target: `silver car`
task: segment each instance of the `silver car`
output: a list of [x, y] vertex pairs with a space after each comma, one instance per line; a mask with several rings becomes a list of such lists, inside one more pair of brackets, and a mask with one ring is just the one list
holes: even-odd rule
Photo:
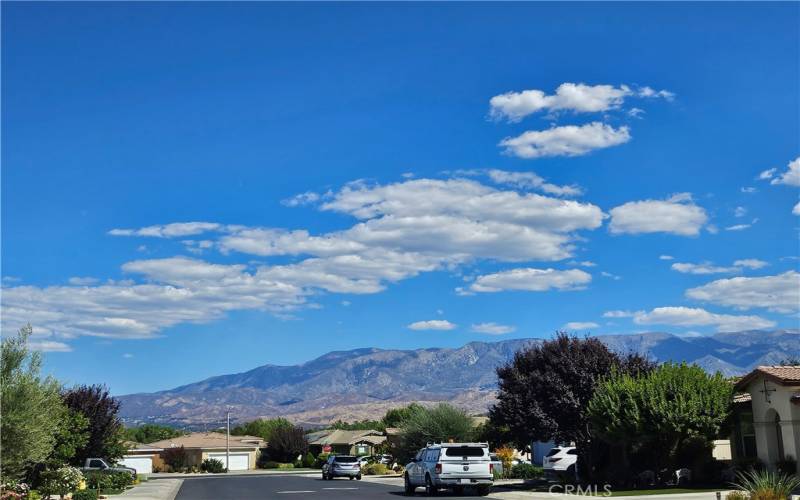
[[487, 443], [444, 443], [430, 445], [420, 450], [411, 463], [407, 464], [404, 476], [404, 490], [406, 495], [413, 495], [417, 487], [424, 486], [428, 495], [434, 495], [441, 489], [449, 489], [459, 494], [463, 493], [465, 488], [475, 489], [479, 495], [485, 496], [490, 493], [493, 482], [493, 466], [490, 460], [489, 448]]
[[333, 455], [328, 457], [326, 462], [322, 468], [322, 480], [331, 480], [337, 477], [347, 477], [351, 479], [361, 480], [361, 466], [358, 458], [350, 455]]

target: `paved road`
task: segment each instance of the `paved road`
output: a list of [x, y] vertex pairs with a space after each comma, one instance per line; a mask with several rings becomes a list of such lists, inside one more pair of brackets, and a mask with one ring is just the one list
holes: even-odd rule
[[[281, 476], [274, 475], [270, 476], [255, 476], [196, 478], [185, 480], [175, 500], [250, 500], [277, 499], [281, 500], [296, 499], [345, 499], [368, 500], [378, 499], [389, 500], [403, 498], [402, 486], [365, 481], [338, 479], [331, 481], [324, 481], [317, 477], [291, 475]], [[448, 499], [465, 498], [446, 493], [441, 494]], [[422, 497], [422, 488], [417, 495]], [[481, 497], [471, 496], [473, 500]]]

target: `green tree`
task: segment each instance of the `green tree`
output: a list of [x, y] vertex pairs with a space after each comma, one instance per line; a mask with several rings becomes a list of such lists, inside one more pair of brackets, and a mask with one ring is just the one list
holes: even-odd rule
[[269, 443], [272, 439], [275, 432], [280, 429], [291, 429], [295, 427], [291, 422], [284, 418], [276, 418], [272, 419], [258, 419], [244, 424], [238, 425], [231, 429], [231, 435], [247, 435], [260, 437]]
[[2, 419], [0, 419], [0, 446], [2, 450], [2, 476], [12, 478], [18, 478], [33, 464], [44, 461], [53, 451], [56, 441], [55, 437], [65, 411], [61, 398], [59, 382], [50, 377], [41, 378], [40, 373], [42, 360], [41, 353], [29, 351], [27, 342], [32, 333], [32, 327], [28, 325], [19, 330], [16, 336], [2, 339], [2, 345], [0, 357], [0, 401], [2, 409]]
[[66, 409], [60, 421], [55, 433], [55, 446], [48, 460], [51, 464], [60, 465], [71, 463], [74, 465], [83, 465], [75, 462], [76, 453], [87, 444], [89, 437], [89, 420], [82, 413], [72, 410]]
[[721, 434], [730, 414], [732, 401], [732, 385], [719, 373], [710, 375], [697, 365], [666, 363], [640, 378], [619, 371], [598, 385], [587, 411], [594, 433], [606, 442], [620, 448], [625, 466], [630, 452], [648, 455], [641, 462], [658, 468], [686, 465], [701, 450], [710, 450], [710, 443]]
[[279, 427], [273, 431], [267, 446], [267, 453], [270, 460], [281, 462], [293, 462], [303, 455], [308, 451], [309, 443], [302, 428], [300, 427], [291, 426], [289, 427]]
[[475, 428], [472, 418], [463, 410], [445, 403], [441, 403], [431, 408], [426, 408], [421, 406], [415, 407], [401, 424], [400, 443], [400, 448], [396, 450], [400, 458], [404, 460], [410, 458], [419, 449], [423, 447], [428, 443], [453, 441], [458, 442], [471, 441], [474, 437]]
[[124, 436], [127, 440], [140, 443], [151, 443], [162, 440], [169, 439], [185, 435], [185, 431], [179, 430], [168, 426], [156, 424], [144, 424], [138, 427], [128, 428], [124, 428]]
[[415, 402], [405, 406], [391, 409], [387, 411], [382, 420], [384, 428], [389, 427], [400, 427], [402, 423], [413, 413], [425, 407]]
[[79, 386], [66, 391], [63, 396], [64, 402], [69, 409], [82, 413], [88, 420], [89, 424], [88, 431], [89, 437], [85, 445], [76, 450], [75, 460], [78, 463], [83, 463], [86, 458], [99, 457], [114, 461], [122, 456], [127, 451], [124, 442], [124, 429], [118, 415], [120, 406], [118, 401], [110, 395], [106, 387], [98, 385], [91, 386]]

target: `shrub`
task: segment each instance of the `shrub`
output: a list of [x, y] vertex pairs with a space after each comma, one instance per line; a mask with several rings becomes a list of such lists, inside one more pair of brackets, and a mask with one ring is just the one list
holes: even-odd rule
[[77, 489], [80, 484], [84, 479], [84, 477], [80, 470], [74, 467], [66, 466], [56, 469], [46, 470], [42, 472], [40, 477], [41, 483], [39, 489], [43, 495], [55, 495], [64, 496]]
[[327, 453], [323, 452], [318, 455], [315, 461], [314, 466], [316, 468], [322, 468], [322, 467], [327, 460], [331, 453]]
[[293, 469], [295, 468], [294, 464], [290, 463], [284, 463], [273, 461], [268, 461], [263, 464], [263, 469]]
[[135, 479], [130, 473], [126, 472], [118, 471], [114, 471], [116, 472], [107, 473], [110, 479], [111, 484], [111, 488], [117, 490], [123, 490], [134, 483]]
[[542, 467], [537, 466], [527, 463], [519, 463], [511, 467], [509, 477], [516, 479], [535, 479], [543, 477], [543, 471]]
[[97, 490], [90, 489], [81, 490], [77, 491], [72, 494], [72, 500], [97, 500], [99, 495]]
[[746, 492], [737, 490], [735, 490], [730, 492], [725, 496], [726, 500], [750, 500], [750, 496]]
[[162, 458], [165, 463], [170, 466], [173, 472], [181, 471], [187, 468], [188, 464], [188, 455], [184, 447], [180, 446], [181, 447], [166, 448], [162, 454]]
[[88, 471], [85, 476], [85, 480], [88, 488], [98, 490], [102, 492], [104, 490], [108, 490], [113, 488], [110, 474], [99, 471]]
[[220, 473], [225, 472], [225, 468], [223, 462], [220, 460], [212, 458], [206, 458], [201, 464], [201, 470], [205, 472], [212, 473]]
[[371, 463], [366, 465], [363, 469], [363, 473], [366, 475], [384, 475], [388, 473], [388, 468], [385, 464], [379, 463]]
[[309, 443], [303, 429], [299, 427], [291, 426], [293, 427], [280, 427], [273, 430], [270, 440], [267, 445], [267, 451], [271, 459], [283, 462], [288, 462], [296, 460], [298, 456], [304, 455], [308, 450]]
[[315, 465], [316, 459], [312, 453], [308, 452], [304, 457], [303, 462], [303, 466], [306, 467], [312, 467]]
[[495, 450], [495, 453], [501, 462], [503, 467], [503, 473], [506, 477], [509, 475], [514, 455], [514, 449], [507, 446], [505, 446]]
[[800, 487], [800, 478], [796, 476], [790, 476], [776, 472], [766, 471], [749, 471], [738, 474], [738, 481], [736, 487], [749, 493], [751, 500], [785, 500], [795, 488]]

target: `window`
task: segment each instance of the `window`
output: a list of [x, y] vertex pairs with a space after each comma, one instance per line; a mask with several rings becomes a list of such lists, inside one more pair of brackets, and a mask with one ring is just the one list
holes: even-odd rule
[[100, 460], [91, 460], [89, 466], [89, 467], [94, 468], [103, 468], [103, 462]]
[[551, 457], [559, 453], [562, 450], [559, 448], [552, 448], [548, 453], [546, 456], [549, 457]]
[[357, 458], [353, 456], [335, 456], [335, 461], [339, 463], [353, 463], [357, 462]]
[[485, 449], [481, 447], [471, 446], [461, 446], [457, 447], [449, 447], [445, 448], [445, 455], [449, 457], [483, 457], [485, 454]]

